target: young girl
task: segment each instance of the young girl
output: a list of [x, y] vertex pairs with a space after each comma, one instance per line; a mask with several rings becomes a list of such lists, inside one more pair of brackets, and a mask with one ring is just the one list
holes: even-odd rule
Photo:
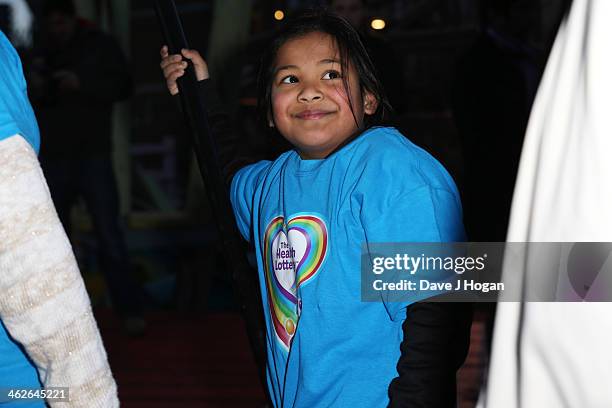
[[[296, 148], [271, 161], [264, 161], [241, 168], [231, 179], [231, 200], [240, 232], [255, 246], [267, 327], [267, 375], [270, 394], [276, 407], [314, 407], [455, 406], [455, 372], [464, 360], [469, 336], [470, 313], [460, 306], [440, 303], [361, 302], [360, 267], [362, 243], [463, 241], [460, 200], [452, 179], [436, 160], [402, 136], [396, 129], [378, 126], [389, 108], [372, 65], [356, 32], [342, 18], [322, 12], [300, 16], [283, 29], [264, 56], [260, 77], [259, 105], [268, 126], [273, 127]], [[195, 50], [182, 50], [182, 55], [169, 55], [164, 46], [161, 65], [171, 94], [177, 94], [176, 78], [182, 76], [187, 65], [183, 57], [193, 61], [197, 78], [205, 85], [208, 74], [206, 63]]]

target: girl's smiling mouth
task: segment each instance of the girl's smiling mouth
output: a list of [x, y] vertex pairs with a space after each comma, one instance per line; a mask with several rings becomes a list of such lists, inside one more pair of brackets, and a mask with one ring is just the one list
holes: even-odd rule
[[322, 118], [335, 112], [331, 111], [319, 110], [304, 110], [294, 115], [296, 118], [304, 120], [317, 120]]

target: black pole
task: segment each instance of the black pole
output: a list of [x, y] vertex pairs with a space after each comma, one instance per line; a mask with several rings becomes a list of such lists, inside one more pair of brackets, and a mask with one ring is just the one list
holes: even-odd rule
[[[188, 59], [188, 66], [183, 77], [177, 81], [182, 108], [192, 136], [192, 142], [196, 157], [219, 232], [226, 267], [231, 271], [233, 284], [247, 327], [247, 331], [263, 383], [265, 388], [265, 334], [263, 322], [263, 313], [257, 275], [249, 265], [246, 258], [246, 245], [239, 234], [232, 211], [228, 193], [218, 158], [218, 148], [210, 130], [206, 107], [206, 103], [198, 85], [193, 66]], [[155, 0], [155, 6], [159, 22], [170, 54], [180, 54], [180, 49], [189, 48], [175, 4], [173, 0]]]

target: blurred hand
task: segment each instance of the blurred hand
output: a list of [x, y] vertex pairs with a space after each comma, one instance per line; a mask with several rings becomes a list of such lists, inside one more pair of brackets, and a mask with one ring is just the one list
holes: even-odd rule
[[73, 71], [65, 70], [60, 70], [52, 73], [52, 78], [57, 82], [58, 86], [58, 90], [61, 92], [69, 92], [78, 90], [80, 87], [80, 81], [77, 75]]
[[184, 49], [180, 50], [182, 55], [177, 54], [169, 55], [167, 46], [162, 46], [160, 53], [162, 60], [160, 64], [164, 76], [166, 80], [167, 87], [171, 95], [175, 95], [179, 92], [176, 80], [184, 74], [187, 66], [187, 62], [183, 60], [183, 57], [190, 60], [194, 66], [196, 78], [199, 81], [209, 78], [208, 65], [198, 52], [194, 50]]

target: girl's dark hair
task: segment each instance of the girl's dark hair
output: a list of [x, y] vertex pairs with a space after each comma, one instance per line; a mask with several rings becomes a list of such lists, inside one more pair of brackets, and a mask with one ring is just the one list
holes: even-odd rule
[[[321, 32], [329, 35], [335, 40], [340, 56], [340, 61], [343, 73], [348, 73], [350, 63], [354, 67], [358, 77], [361, 92], [367, 91], [373, 94], [379, 103], [376, 112], [371, 115], [366, 115], [364, 123], [366, 128], [381, 124], [386, 120], [392, 109], [381, 84], [376, 74], [376, 70], [356, 30], [343, 18], [335, 14], [322, 10], [304, 12], [291, 20], [277, 34], [262, 58], [258, 78], [258, 109], [261, 120], [267, 125], [272, 107], [271, 96], [271, 89], [275, 71], [275, 63], [278, 51], [286, 42], [313, 32]], [[347, 75], [343, 75], [342, 79], [347, 95], [350, 95]], [[349, 97], [349, 106], [354, 113], [353, 104]], [[356, 123], [357, 119], [353, 113]]]

